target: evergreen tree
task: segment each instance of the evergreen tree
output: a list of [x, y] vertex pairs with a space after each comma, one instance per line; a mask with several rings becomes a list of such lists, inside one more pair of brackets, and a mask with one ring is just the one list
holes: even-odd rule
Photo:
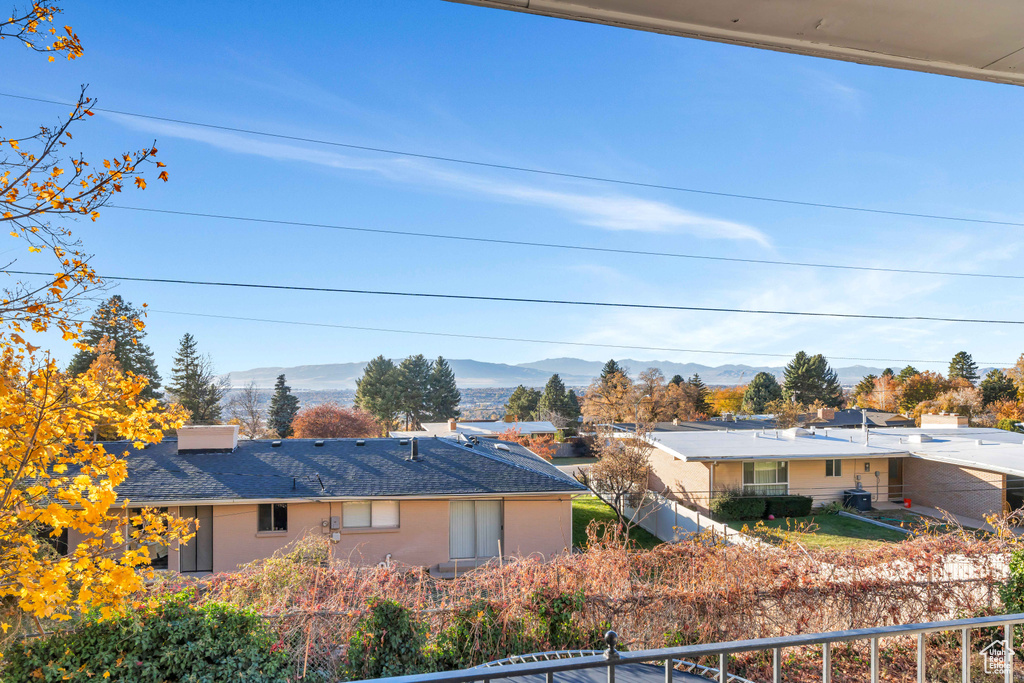
[[364, 369], [364, 374], [357, 382], [357, 386], [355, 402], [357, 406], [373, 414], [386, 430], [392, 428], [402, 411], [399, 389], [399, 370], [392, 361], [380, 355], [369, 362]]
[[863, 396], [865, 401], [875, 390], [875, 382], [878, 378], [872, 374], [868, 374], [857, 384], [853, 390], [853, 396], [857, 399], [859, 404]]
[[958, 378], [964, 379], [972, 383], [976, 382], [978, 378], [978, 367], [971, 355], [964, 351], [960, 351], [955, 354], [950, 363], [948, 373], [948, 379], [952, 380]]
[[988, 405], [996, 401], [1005, 400], [1017, 400], [1017, 390], [1012, 379], [1001, 370], [997, 369], [992, 369], [986, 375], [980, 384], [982, 395], [983, 404]]
[[540, 391], [519, 385], [512, 393], [505, 406], [505, 415], [519, 421], [528, 421], [533, 419], [536, 414], [541, 396]]
[[681, 386], [685, 380], [680, 374], [676, 374], [669, 380], [668, 384], [677, 386]]
[[299, 400], [290, 392], [290, 388], [286, 383], [286, 376], [282, 374], [277, 377], [275, 384], [274, 391], [269, 404], [267, 420], [269, 429], [277, 434], [279, 438], [290, 438], [293, 434], [293, 421], [299, 409]]
[[404, 359], [398, 367], [398, 386], [401, 411], [406, 414], [406, 429], [418, 429], [427, 412], [427, 401], [431, 372], [431, 363], [421, 353]]
[[694, 399], [694, 408], [695, 412], [707, 416], [711, 414], [713, 409], [708, 400], [709, 390], [703, 381], [696, 372], [687, 382], [693, 393]]
[[566, 389], [558, 373], [552, 375], [546, 384], [545, 388], [538, 404], [538, 413], [543, 416], [547, 413], [552, 413], [560, 417], [564, 417], [568, 411]]
[[758, 415], [767, 413], [767, 404], [781, 399], [783, 395], [782, 389], [774, 375], [767, 372], [759, 372], [748, 385], [743, 398], [742, 409], [745, 413]]
[[565, 417], [575, 423], [576, 423], [581, 415], [581, 410], [578, 398], [574, 390], [570, 389], [567, 393], [566, 401], [567, 411]]
[[122, 370], [147, 378], [149, 383], [140, 396], [146, 399], [161, 398], [162, 394], [158, 391], [162, 380], [157, 370], [152, 351], [143, 341], [146, 334], [145, 330], [136, 328], [133, 322], [141, 320], [142, 312], [118, 295], [114, 295], [102, 303], [93, 314], [79, 341], [93, 347], [91, 351], [79, 350], [72, 359], [68, 368], [68, 373], [75, 376], [83, 374], [97, 358], [97, 348], [102, 338], [107, 337], [113, 344], [113, 357]]
[[841, 407], [843, 400], [842, 389], [835, 372], [820, 353], [811, 357], [803, 351], [799, 351], [786, 367], [784, 372], [783, 391], [786, 400], [806, 405], [819, 403], [827, 407]]
[[883, 377], [893, 378], [895, 374], [892, 368], [885, 368], [881, 374], [882, 378]]
[[198, 425], [218, 424], [221, 417], [221, 401], [224, 395], [224, 387], [217, 381], [212, 362], [209, 357], [199, 354], [195, 338], [187, 332], [182, 338], [172, 367], [171, 382], [167, 388], [174, 401], [183, 406], [191, 415], [190, 423]]
[[457, 386], [455, 375], [448, 362], [443, 357], [439, 356], [432, 365], [428, 385], [428, 411], [432, 419], [438, 421], [445, 421], [451, 418], [457, 418], [461, 415], [458, 407], [461, 400], [461, 394]]
[[627, 375], [626, 369], [619, 364], [613, 359], [607, 361], [603, 367], [599, 378], [603, 381], [609, 378], [610, 375], [616, 374]]
[[918, 374], [919, 374], [919, 371], [911, 365], [908, 365], [900, 371], [896, 378], [901, 383]]

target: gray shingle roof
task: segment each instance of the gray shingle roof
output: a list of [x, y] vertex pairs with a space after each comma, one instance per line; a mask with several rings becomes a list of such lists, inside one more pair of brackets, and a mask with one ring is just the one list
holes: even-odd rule
[[128, 479], [117, 488], [119, 498], [138, 503], [213, 500], [366, 497], [548, 493], [586, 490], [578, 482], [520, 445], [484, 439], [472, 447], [444, 439], [418, 439], [419, 460], [409, 461], [410, 445], [402, 445], [399, 439], [365, 439], [361, 447], [355, 439], [325, 439], [319, 447], [310, 439], [285, 439], [275, 448], [270, 440], [240, 441], [234, 452], [177, 452], [177, 441], [170, 440], [139, 450], [126, 443], [108, 444], [108, 450], [128, 449]]

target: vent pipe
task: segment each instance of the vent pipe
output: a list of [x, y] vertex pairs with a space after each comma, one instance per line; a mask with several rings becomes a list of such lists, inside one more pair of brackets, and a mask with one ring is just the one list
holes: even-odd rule
[[414, 436], [410, 441], [410, 453], [409, 460], [414, 461], [418, 460], [418, 439]]

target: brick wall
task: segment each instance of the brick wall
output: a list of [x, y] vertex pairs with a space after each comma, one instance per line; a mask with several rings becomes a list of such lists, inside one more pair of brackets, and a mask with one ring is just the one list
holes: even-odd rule
[[980, 520], [987, 514], [1000, 513], [1003, 509], [1005, 493], [1005, 478], [1002, 474], [915, 458], [905, 458], [904, 463], [904, 482], [906, 494], [913, 502]]
[[684, 462], [655, 447], [650, 457], [652, 470], [649, 476], [649, 488], [694, 509], [707, 513], [710, 487], [710, 473], [708, 464], [697, 462]]

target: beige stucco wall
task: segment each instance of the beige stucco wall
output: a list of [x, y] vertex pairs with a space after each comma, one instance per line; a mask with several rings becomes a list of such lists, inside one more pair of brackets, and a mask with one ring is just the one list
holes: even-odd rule
[[[368, 564], [384, 561], [390, 553], [392, 562], [416, 566], [431, 566], [449, 561], [449, 500], [400, 500], [399, 505], [399, 526], [395, 529], [345, 529], [342, 502], [288, 503], [288, 530], [284, 532], [257, 532], [258, 505], [213, 505], [213, 568], [214, 572], [233, 571], [240, 565], [268, 556], [309, 534], [321, 539], [330, 546], [333, 558]], [[503, 555], [534, 555], [549, 558], [572, 548], [572, 518], [570, 495], [503, 498]], [[342, 524], [339, 543], [330, 543], [332, 530], [321, 525], [332, 516], [340, 517]], [[180, 568], [179, 545], [173, 544], [168, 555], [168, 569], [176, 571]], [[69, 536], [69, 547], [74, 547], [82, 538], [73, 532]], [[178, 508], [171, 507], [168, 511], [177, 515]]]
[[651, 471], [648, 478], [648, 489], [663, 494], [689, 507], [706, 512], [708, 508], [709, 492], [711, 488], [709, 464], [695, 462], [685, 462], [655, 447], [650, 456]]
[[906, 494], [916, 504], [921, 504], [979, 520], [991, 513], [1002, 513], [1005, 499], [1005, 475], [996, 473], [916, 458], [905, 458], [904, 463], [904, 479]]

